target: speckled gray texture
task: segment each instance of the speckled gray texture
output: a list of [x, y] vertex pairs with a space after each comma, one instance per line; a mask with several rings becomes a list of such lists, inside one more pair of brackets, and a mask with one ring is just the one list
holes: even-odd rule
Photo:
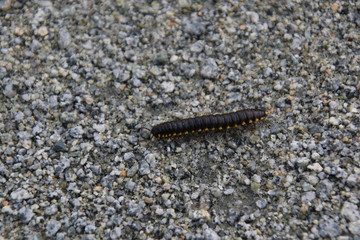
[[[192, 1], [188, 0], [170, 1], [24, 1], [0, 0], [0, 102], [0, 225], [1, 239], [305, 239], [360, 239], [360, 133], [360, 82], [360, 5], [358, 1]], [[231, 111], [253, 107], [265, 108], [270, 113], [266, 120], [251, 125], [228, 130], [165, 140], [151, 138], [148, 130], [155, 124], [170, 120]]]

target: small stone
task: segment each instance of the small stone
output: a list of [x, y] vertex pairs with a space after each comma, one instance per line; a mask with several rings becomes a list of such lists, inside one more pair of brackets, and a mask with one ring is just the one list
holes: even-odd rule
[[357, 205], [347, 201], [343, 204], [343, 206], [341, 210], [341, 215], [342, 215], [347, 219], [350, 221], [356, 221], [360, 219], [360, 213], [358, 209]]
[[[96, 229], [96, 226], [92, 224], [90, 224], [86, 226], [84, 230], [86, 234], [90, 234], [95, 233]], [[90, 237], [86, 238], [89, 239], [89, 238]]]
[[157, 65], [163, 65], [167, 63], [168, 61], [168, 55], [166, 51], [161, 51], [155, 56], [154, 60], [154, 64]]
[[28, 223], [35, 214], [33, 212], [30, 208], [22, 207], [19, 211], [19, 220], [23, 223]]
[[316, 152], [313, 152], [311, 156], [311, 158], [315, 160], [319, 160], [320, 158], [320, 154]]
[[137, 204], [138, 203], [131, 202], [129, 205], [128, 209], [127, 210], [127, 215], [130, 216], [138, 216], [142, 211], [144, 207], [145, 203], [143, 202], [141, 202]]
[[234, 189], [230, 188], [224, 191], [224, 195], [230, 195], [234, 193]]
[[9, 98], [10, 98], [14, 97], [17, 93], [14, 86], [15, 84], [12, 82], [11, 82], [6, 85], [4, 91], [3, 89], [3, 94]]
[[190, 218], [196, 220], [200, 219], [204, 219], [209, 220], [210, 218], [210, 214], [207, 210], [203, 209], [198, 210], [190, 211], [190, 215], [189, 213]]
[[213, 229], [209, 228], [205, 228], [203, 231], [204, 237], [206, 240], [219, 240], [221, 239], [218, 235]]
[[322, 167], [319, 163], [316, 163], [309, 165], [307, 168], [316, 172], [320, 172], [324, 169]]
[[204, 41], [202, 40], [200, 40], [196, 42], [190, 46], [190, 51], [192, 52], [199, 53], [203, 51], [204, 47]]
[[148, 163], [146, 162], [148, 161], [142, 161], [140, 164], [139, 172], [140, 176], [147, 175], [150, 173], [150, 168]]
[[218, 72], [219, 70], [216, 62], [213, 58], [209, 58], [203, 63], [200, 72], [201, 76], [205, 78], [214, 79], [218, 76]]
[[43, 26], [39, 28], [37, 32], [38, 35], [43, 37], [47, 35], [48, 33], [48, 29], [44, 26]]
[[[23, 36], [24, 32], [25, 32], [24, 29], [25, 28], [20, 27], [16, 27], [15, 30], [15, 34], [18, 36]], [[1, 6], [1, 2], [0, 4]]]
[[155, 214], [159, 216], [162, 216], [164, 214], [164, 210], [160, 207], [159, 207], [155, 210]]
[[337, 11], [339, 8], [339, 4], [335, 2], [335, 4], [334, 2], [331, 6], [331, 10], [333, 11]]
[[125, 189], [126, 187], [129, 191], [133, 191], [134, 188], [136, 184], [134, 184], [136, 183], [130, 180], [125, 184]]
[[154, 67], [151, 67], [149, 71], [151, 71], [149, 72], [155, 76], [158, 76], [162, 74], [163, 70], [162, 72], [162, 69], [156, 66], [152, 66]]
[[57, 233], [61, 227], [61, 223], [58, 221], [52, 219], [48, 221], [46, 225], [45, 231], [45, 235], [48, 237], [54, 236]]
[[258, 142], [258, 138], [259, 139], [257, 135], [251, 135], [249, 139], [249, 140], [252, 145], [254, 145]]
[[127, 172], [127, 176], [130, 177], [132, 177], [138, 172], [139, 168], [139, 164], [137, 163], [135, 163]]
[[53, 215], [58, 212], [58, 208], [56, 204], [54, 204], [50, 206], [45, 209], [45, 212], [44, 210], [45, 215], [49, 216]]
[[329, 121], [330, 123], [331, 124], [335, 126], [338, 126], [340, 124], [340, 120], [334, 117], [330, 117]]
[[360, 220], [356, 220], [358, 221], [351, 222], [349, 223], [349, 227], [348, 227], [350, 232], [355, 235], [358, 236], [360, 236]]
[[261, 181], [261, 176], [260, 176], [256, 174], [254, 174], [251, 179], [252, 181], [256, 183], [260, 183]]
[[252, 23], [257, 24], [259, 21], [259, 16], [256, 12], [252, 11], [248, 11], [246, 14], [249, 16]]
[[200, 18], [192, 18], [191, 20], [189, 19], [185, 19], [183, 22], [183, 28], [184, 32], [188, 33], [188, 34], [196, 36], [200, 35], [205, 31], [205, 27], [199, 19]]
[[67, 152], [68, 150], [65, 145], [62, 141], [56, 141], [54, 145], [53, 146], [53, 150], [56, 152]]
[[27, 191], [28, 190], [23, 189], [19, 188], [21, 189], [18, 189], [11, 193], [10, 197], [14, 200], [15, 200], [19, 202], [23, 200], [25, 200], [29, 199], [33, 197], [34, 196]]
[[161, 86], [164, 90], [166, 93], [170, 93], [174, 91], [175, 87], [174, 83], [172, 82], [163, 82], [161, 85]]
[[97, 132], [104, 133], [106, 129], [106, 125], [104, 124], [94, 124], [93, 127]]
[[82, 127], [81, 126], [77, 126], [72, 128], [69, 130], [69, 135], [74, 138], [82, 138], [82, 137], [84, 133], [84, 131]]
[[0, 11], [6, 11], [10, 10], [12, 1], [10, 0], [1, 0], [0, 3]]
[[341, 229], [338, 223], [337, 223], [332, 219], [328, 218], [330, 217], [324, 216], [327, 218], [324, 220], [320, 221], [319, 227], [320, 225], [320, 230], [319, 232], [321, 237], [326, 238], [330, 237], [331, 238], [335, 238], [340, 235], [341, 231]]
[[260, 184], [255, 182], [251, 182], [250, 187], [251, 190], [255, 193], [257, 193], [258, 192], [260, 188]]
[[71, 35], [68, 30], [69, 29], [63, 28], [62, 27], [59, 31], [58, 36], [58, 43], [61, 49], [62, 47], [63, 49], [69, 46], [70, 45], [72, 40]]
[[302, 202], [310, 202], [316, 198], [316, 193], [313, 191], [308, 191], [310, 192], [305, 192], [301, 198]]
[[124, 159], [125, 161], [129, 161], [129, 160], [134, 158], [135, 157], [134, 153], [130, 152], [126, 152], [124, 155]]
[[141, 86], [142, 85], [142, 81], [141, 83], [140, 79], [136, 78], [132, 78], [131, 77], [130, 82], [135, 88], [136, 86], [136, 88]]
[[120, 239], [121, 235], [122, 231], [121, 233], [121, 228], [119, 227], [115, 227], [110, 233], [110, 238], [113, 239]]
[[357, 178], [358, 179], [356, 175], [354, 174], [350, 174], [352, 175], [349, 175], [346, 181], [346, 184], [351, 187], [352, 187], [356, 186], [357, 182]]
[[266, 199], [260, 199], [256, 201], [256, 206], [261, 209], [262, 209], [266, 207], [268, 202], [267, 201]]

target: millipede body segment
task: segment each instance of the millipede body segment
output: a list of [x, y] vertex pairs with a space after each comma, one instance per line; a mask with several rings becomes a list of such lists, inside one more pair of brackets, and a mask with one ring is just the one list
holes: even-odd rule
[[268, 112], [258, 109], [246, 109], [235, 112], [223, 114], [215, 115], [210, 115], [192, 118], [172, 121], [163, 123], [156, 125], [152, 128], [151, 132], [155, 137], [159, 138], [163, 138], [167, 137], [185, 135], [191, 133], [213, 130], [220, 129], [218, 130], [227, 129], [231, 127], [235, 127], [258, 121], [264, 119]]

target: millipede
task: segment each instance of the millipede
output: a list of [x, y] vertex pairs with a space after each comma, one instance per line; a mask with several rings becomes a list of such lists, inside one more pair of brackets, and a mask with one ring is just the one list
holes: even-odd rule
[[173, 136], [177, 136], [186, 135], [190, 133], [200, 132], [212, 130], [217, 130], [228, 129], [232, 127], [236, 127], [242, 125], [248, 124], [262, 120], [268, 115], [268, 112], [260, 109], [246, 109], [238, 111], [229, 113], [213, 115], [207, 115], [193, 118], [183, 119], [161, 123], [154, 126], [151, 130], [152, 135], [158, 138], [164, 138]]

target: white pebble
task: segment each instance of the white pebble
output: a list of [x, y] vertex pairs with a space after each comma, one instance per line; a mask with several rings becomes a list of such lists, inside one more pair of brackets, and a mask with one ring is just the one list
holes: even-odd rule
[[335, 126], [338, 126], [340, 124], [340, 120], [334, 117], [330, 117], [329, 121], [330, 123], [331, 124]]
[[175, 87], [174, 83], [170, 82], [163, 82], [161, 85], [161, 86], [164, 90], [165, 92], [170, 93], [174, 91]]
[[307, 168], [309, 169], [317, 172], [321, 172], [323, 170], [322, 166], [318, 163], [314, 163], [314, 164], [308, 166]]

